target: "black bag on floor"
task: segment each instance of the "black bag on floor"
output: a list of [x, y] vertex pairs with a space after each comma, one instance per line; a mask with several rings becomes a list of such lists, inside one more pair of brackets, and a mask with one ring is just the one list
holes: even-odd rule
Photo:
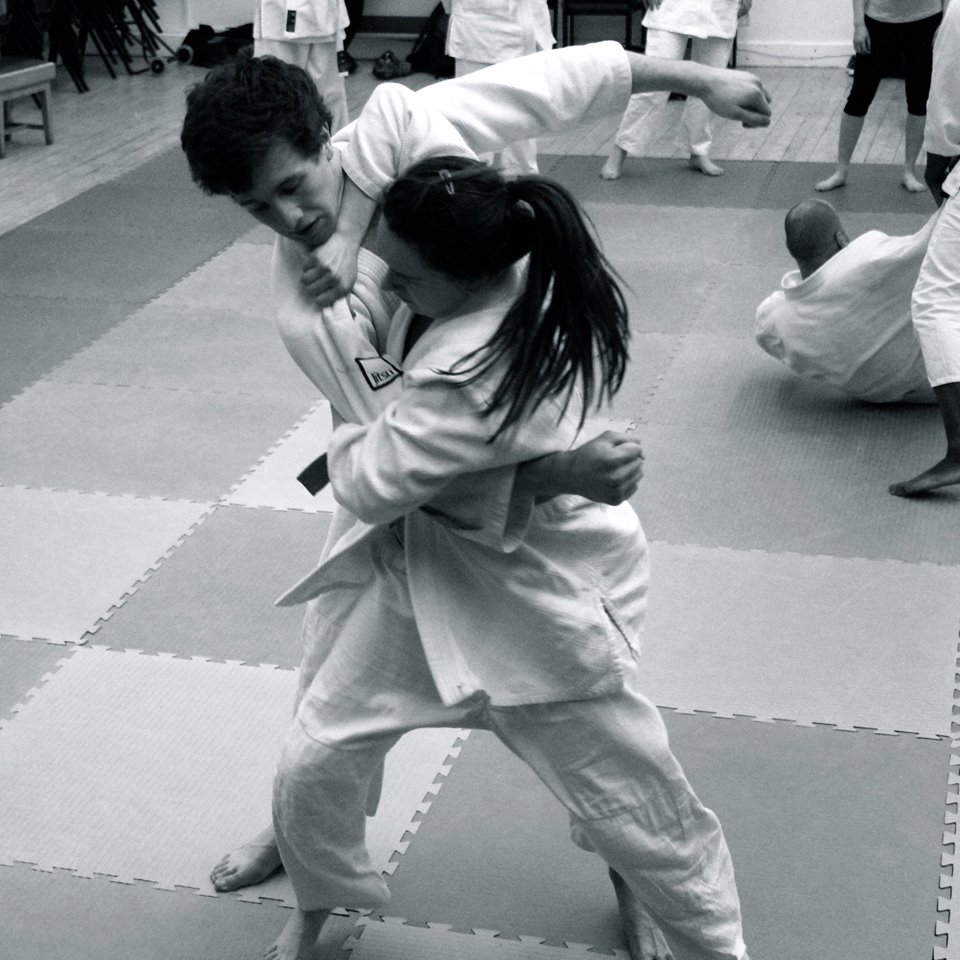
[[445, 54], [445, 44], [449, 17], [444, 10], [442, 4], [438, 3], [429, 16], [410, 53], [405, 59], [410, 63], [413, 72], [424, 72], [433, 74], [437, 78], [454, 76], [455, 59]]
[[196, 28], [189, 31], [176, 51], [176, 57], [179, 62], [186, 63], [201, 67], [211, 67], [227, 61], [236, 55], [239, 51], [253, 42], [253, 23], [248, 23], [240, 26], [227, 29], [218, 33], [209, 25], [201, 24]]

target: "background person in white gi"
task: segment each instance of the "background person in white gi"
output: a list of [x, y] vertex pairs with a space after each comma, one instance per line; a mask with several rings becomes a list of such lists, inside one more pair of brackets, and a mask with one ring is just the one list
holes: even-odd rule
[[[555, 42], [546, 0], [443, 0], [444, 8], [450, 16], [446, 41], [446, 53], [455, 59], [456, 76], [462, 76], [492, 64], [552, 48]], [[538, 172], [536, 139], [514, 141], [500, 151], [498, 167], [506, 174], [514, 175]], [[481, 159], [494, 160], [492, 154]]]
[[341, 50], [349, 21], [344, 0], [258, 0], [254, 23], [254, 55], [259, 56], [271, 55], [300, 67], [311, 77], [333, 118], [332, 130], [339, 130], [349, 122], [345, 87], [338, 63], [338, 46]]
[[[739, 18], [749, 11], [753, 0], [646, 0], [647, 12], [643, 21], [647, 34], [645, 52], [648, 56], [676, 60], [683, 59], [688, 40], [692, 41], [691, 55], [694, 61], [717, 68], [724, 68], [729, 60]], [[649, 118], [653, 111], [667, 102], [668, 94], [663, 92], [646, 92], [633, 96], [622, 118], [610, 153], [601, 170], [601, 177], [610, 181], [621, 177], [626, 156], [644, 156], [650, 133]], [[710, 130], [710, 110], [699, 98], [689, 96], [683, 108], [682, 123], [685, 130], [690, 167], [711, 176], [723, 175], [723, 170], [709, 158], [712, 140]]]
[[911, 320], [910, 299], [937, 215], [913, 236], [889, 236], [879, 231], [868, 231], [850, 242], [835, 209], [823, 199], [803, 200], [788, 211], [785, 220], [786, 247], [799, 268], [784, 275], [780, 289], [763, 301], [757, 309], [755, 333], [759, 346], [801, 376], [837, 388], [855, 398], [872, 403], [899, 402], [935, 402]]
[[960, 3], [952, 2], [945, 6], [942, 22], [935, 37], [931, 80], [924, 134], [923, 148], [926, 152], [925, 181], [935, 201], [939, 205], [947, 198], [941, 187], [946, 177], [960, 159], [960, 71], [956, 62], [960, 54]]

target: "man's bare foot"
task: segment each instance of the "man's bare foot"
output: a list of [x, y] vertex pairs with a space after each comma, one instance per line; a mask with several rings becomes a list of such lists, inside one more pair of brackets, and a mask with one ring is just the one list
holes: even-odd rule
[[912, 171], [904, 171], [901, 182], [901, 186], [909, 192], [914, 193], [924, 192], [926, 188], [925, 184], [918, 179]]
[[322, 910], [305, 912], [297, 908], [291, 916], [277, 940], [263, 955], [263, 960], [313, 960], [318, 936], [330, 911]]
[[929, 492], [947, 486], [960, 483], [960, 455], [956, 456], [949, 455], [931, 468], [912, 479], [890, 485], [889, 492], [895, 496], [908, 497]]
[[823, 192], [831, 191], [842, 186], [846, 183], [847, 177], [846, 171], [836, 170], [832, 175], [814, 185], [816, 191]]
[[600, 172], [600, 177], [605, 180], [618, 180], [622, 175], [622, 170], [627, 153], [619, 147], [614, 145]]
[[700, 155], [692, 154], [689, 159], [688, 164], [691, 169], [697, 170], [708, 176], [716, 177], [724, 174], [724, 170], [705, 155]]
[[630, 960], [672, 960], [673, 956], [662, 933], [619, 873], [609, 867], [609, 874], [615, 890], [623, 929], [627, 944]]
[[266, 879], [283, 866], [272, 828], [267, 828], [252, 840], [227, 854], [216, 865], [209, 876], [216, 891], [228, 892], [258, 883]]

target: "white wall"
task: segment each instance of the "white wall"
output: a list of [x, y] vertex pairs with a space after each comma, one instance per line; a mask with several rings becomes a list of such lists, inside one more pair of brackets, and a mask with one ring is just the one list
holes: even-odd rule
[[[852, 52], [852, 15], [849, 0], [754, 0], [753, 9], [741, 25], [738, 42], [739, 62], [744, 65], [782, 64], [811, 66], [843, 63]], [[178, 40], [191, 28], [203, 21], [218, 29], [251, 21], [256, 0], [158, 0], [157, 7], [164, 34]], [[366, 0], [364, 13], [371, 16], [425, 16], [434, 6], [437, 0]], [[614, 19], [594, 18], [578, 26], [578, 40], [598, 39], [615, 35], [619, 28]]]

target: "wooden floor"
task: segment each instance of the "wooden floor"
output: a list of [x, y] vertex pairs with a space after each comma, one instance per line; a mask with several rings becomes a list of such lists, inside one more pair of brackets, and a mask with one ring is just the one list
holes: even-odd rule
[[[55, 144], [44, 147], [41, 131], [15, 130], [5, 159], [0, 160], [0, 233], [6, 232], [93, 186], [127, 172], [178, 141], [185, 91], [203, 76], [203, 69], [173, 63], [160, 76], [148, 73], [111, 79], [97, 59], [88, 57], [87, 76], [90, 92], [79, 94], [62, 68], [54, 86], [52, 104]], [[713, 155], [716, 159], [812, 161], [829, 162], [835, 155], [839, 118], [850, 80], [841, 68], [764, 67], [755, 69], [773, 98], [773, 123], [766, 129], [746, 131], [731, 121], [716, 121]], [[901, 81], [884, 80], [869, 114], [854, 161], [876, 163], [899, 163], [902, 157], [905, 108]], [[542, 152], [602, 155], [608, 151], [617, 123], [611, 117], [541, 141]], [[649, 155], [667, 157], [684, 155], [676, 142], [682, 103], [672, 102], [657, 117]], [[361, 61], [360, 70], [346, 81], [351, 115], [355, 115], [376, 83], [369, 61]], [[35, 113], [32, 102], [28, 98], [14, 104], [14, 117]], [[428, 75], [416, 74], [401, 81], [416, 88], [433, 81]]]

